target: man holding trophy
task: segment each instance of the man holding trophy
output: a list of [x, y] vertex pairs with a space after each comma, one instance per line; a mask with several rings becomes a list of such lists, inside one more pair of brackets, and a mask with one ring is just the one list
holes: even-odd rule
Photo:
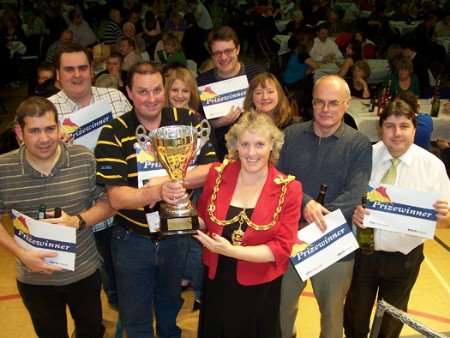
[[202, 186], [212, 162], [216, 159], [215, 152], [209, 139], [209, 127], [192, 111], [186, 109], [164, 108], [165, 98], [163, 79], [160, 71], [151, 63], [142, 61], [129, 70], [127, 92], [133, 103], [133, 110], [119, 117], [104, 127], [99, 137], [95, 152], [97, 160], [97, 182], [106, 186], [111, 205], [119, 211], [115, 218], [116, 225], [112, 241], [112, 251], [118, 289], [120, 318], [128, 336], [134, 338], [153, 338], [153, 309], [155, 310], [157, 335], [161, 338], [181, 337], [181, 331], [176, 324], [176, 318], [181, 306], [180, 287], [187, 245], [186, 237], [198, 228], [198, 220], [186, 194], [186, 188], [194, 188]]

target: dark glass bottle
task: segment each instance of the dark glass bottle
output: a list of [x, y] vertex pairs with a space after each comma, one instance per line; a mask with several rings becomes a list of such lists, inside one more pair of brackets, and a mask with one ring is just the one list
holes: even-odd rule
[[436, 84], [435, 86], [434, 86], [432, 99], [431, 104], [431, 110], [430, 115], [433, 117], [438, 117], [440, 109], [440, 79], [437, 79]]
[[318, 195], [315, 200], [318, 203], [322, 205], [324, 205], [325, 197], [327, 192], [328, 186], [326, 184], [322, 184], [321, 183], [320, 188]]
[[46, 206], [45, 204], [41, 204], [39, 205], [38, 214], [38, 220], [41, 220], [46, 218]]
[[[367, 255], [371, 255], [374, 251], [374, 232], [373, 228], [363, 228], [357, 227], [357, 240], [359, 244], [360, 248], [362, 254]], [[365, 209], [367, 200], [366, 196], [363, 196], [361, 200], [361, 204]]]
[[61, 217], [62, 211], [61, 213], [61, 208], [57, 207], [54, 209], [54, 218], [58, 218]]

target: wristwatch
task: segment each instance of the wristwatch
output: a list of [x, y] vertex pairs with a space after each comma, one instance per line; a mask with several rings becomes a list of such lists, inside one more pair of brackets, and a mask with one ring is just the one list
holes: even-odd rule
[[80, 214], [77, 214], [76, 217], [78, 218], [79, 222], [79, 224], [78, 229], [81, 230], [86, 228], [86, 221], [82, 218]]

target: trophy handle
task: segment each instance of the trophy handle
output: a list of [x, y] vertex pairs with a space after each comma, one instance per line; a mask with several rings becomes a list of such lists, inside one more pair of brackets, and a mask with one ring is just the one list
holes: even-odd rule
[[144, 126], [143, 125], [139, 125], [136, 129], [135, 136], [138, 143], [142, 150], [149, 152], [151, 152], [154, 156], [158, 156], [154, 152], [152, 147], [148, 148], [149, 143], [151, 146], [152, 142], [152, 132], [147, 132]]
[[199, 149], [200, 149], [209, 141], [209, 137], [211, 132], [211, 127], [209, 122], [207, 119], [203, 119], [200, 123], [196, 129], [199, 141], [198, 148]]

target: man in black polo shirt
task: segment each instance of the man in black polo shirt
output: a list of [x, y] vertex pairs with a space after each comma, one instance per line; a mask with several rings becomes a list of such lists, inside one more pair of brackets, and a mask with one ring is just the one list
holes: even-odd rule
[[[158, 338], [181, 337], [181, 331], [176, 324], [176, 318], [181, 306], [180, 297], [180, 284], [184, 267], [184, 261], [188, 242], [186, 238], [174, 238], [159, 240], [154, 230], [159, 226], [159, 214], [154, 205], [162, 199], [173, 203], [184, 194], [184, 186], [170, 182], [162, 169], [152, 170], [157, 168], [157, 160], [140, 149], [135, 137], [136, 128], [141, 124], [148, 131], [164, 126], [173, 125], [198, 125], [200, 121], [194, 112], [186, 109], [164, 108], [165, 98], [163, 78], [159, 70], [150, 63], [145, 62], [134, 65], [129, 71], [127, 92], [134, 105], [133, 110], [119, 117], [104, 127], [99, 137], [95, 152], [98, 163], [97, 182], [106, 186], [108, 196], [112, 205], [119, 210], [115, 218], [117, 225], [114, 230], [112, 242], [113, 259], [118, 289], [120, 318], [129, 337], [138, 338], [153, 338], [152, 317], [154, 307], [156, 317]], [[198, 165], [189, 171], [184, 181], [185, 188], [195, 188], [202, 185], [209, 170], [209, 162], [216, 160], [212, 144], [208, 142], [202, 149], [196, 160]]]
[[[235, 31], [230, 26], [221, 26], [210, 32], [208, 36], [208, 44], [215, 67], [207, 72], [199, 74], [197, 81], [199, 86], [207, 85], [211, 83], [233, 78], [239, 76], [246, 75], [249, 83], [256, 75], [265, 71], [262, 66], [253, 64], [245, 64], [239, 61], [240, 46], [239, 39]], [[211, 123], [215, 130], [217, 157], [222, 160], [227, 153], [225, 135], [231, 126], [239, 117], [242, 111], [239, 107], [235, 107], [225, 116], [211, 120]]]

